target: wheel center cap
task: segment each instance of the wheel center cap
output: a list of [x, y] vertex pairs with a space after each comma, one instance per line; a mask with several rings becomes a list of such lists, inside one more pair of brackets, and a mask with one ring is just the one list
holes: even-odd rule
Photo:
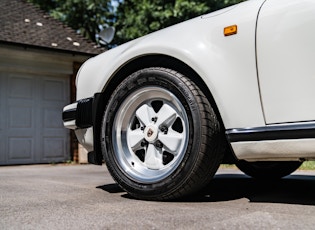
[[158, 134], [158, 130], [157, 127], [153, 126], [154, 125], [150, 125], [146, 127], [144, 131], [144, 135], [146, 140], [149, 142], [154, 142], [157, 138]]

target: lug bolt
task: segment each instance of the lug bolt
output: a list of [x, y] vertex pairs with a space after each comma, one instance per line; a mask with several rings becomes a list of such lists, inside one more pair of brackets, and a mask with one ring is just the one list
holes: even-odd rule
[[143, 147], [147, 146], [148, 142], [147, 144], [147, 141], [143, 140], [141, 143], [141, 147]]
[[156, 146], [154, 147], [161, 148], [163, 147], [163, 145], [160, 141], [156, 141], [154, 145]]
[[162, 131], [160, 132], [162, 132], [166, 135], [168, 132], [168, 128], [164, 126], [162, 126], [160, 130]]
[[157, 120], [157, 117], [152, 117], [151, 121], [152, 120], [154, 122], [158, 121]]

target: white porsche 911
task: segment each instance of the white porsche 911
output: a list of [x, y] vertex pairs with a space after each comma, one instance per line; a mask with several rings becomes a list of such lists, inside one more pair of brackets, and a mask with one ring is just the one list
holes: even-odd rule
[[164, 200], [178, 198], [194, 192], [207, 184], [213, 177], [221, 163], [235, 163], [244, 173], [257, 178], [278, 178], [288, 175], [298, 168], [304, 160], [315, 159], [315, 0], [250, 0], [173, 26], [134, 40], [90, 59], [81, 68], [77, 76], [77, 102], [64, 107], [63, 118], [65, 127], [75, 130], [78, 140], [89, 152], [88, 156], [89, 162], [100, 165], [105, 162], [111, 175], [122, 188], [137, 198], [152, 200]]

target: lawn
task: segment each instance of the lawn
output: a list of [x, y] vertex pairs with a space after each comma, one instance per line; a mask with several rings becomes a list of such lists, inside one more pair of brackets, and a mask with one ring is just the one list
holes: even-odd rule
[[302, 170], [315, 170], [315, 161], [305, 161], [300, 167], [299, 169]]
[[[300, 166], [299, 170], [315, 170], [315, 161], [306, 161]], [[238, 168], [233, 164], [222, 164], [221, 163], [220, 168]]]

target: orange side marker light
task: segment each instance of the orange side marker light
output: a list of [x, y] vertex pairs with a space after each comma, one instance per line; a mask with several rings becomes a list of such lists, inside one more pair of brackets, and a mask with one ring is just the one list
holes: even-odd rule
[[224, 36], [228, 36], [232, 35], [237, 34], [237, 25], [230, 25], [232, 26], [225, 27], [224, 30]]

